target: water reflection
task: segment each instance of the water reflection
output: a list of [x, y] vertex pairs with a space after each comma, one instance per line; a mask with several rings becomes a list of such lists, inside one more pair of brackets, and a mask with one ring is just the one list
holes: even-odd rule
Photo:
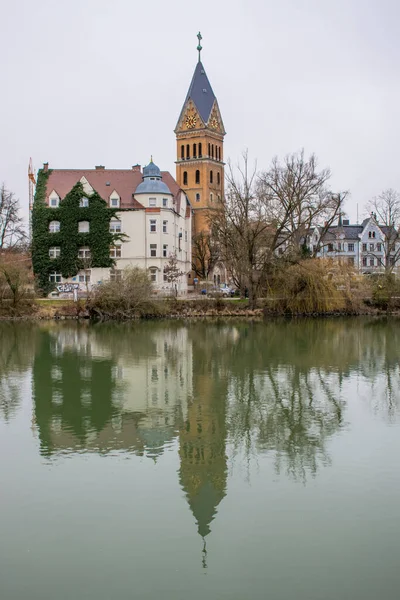
[[400, 378], [399, 359], [400, 325], [398, 321], [354, 320], [323, 320], [259, 323], [232, 322], [183, 324], [178, 322], [91, 325], [87, 324], [48, 324], [37, 327], [2, 327], [0, 395], [2, 399], [0, 418], [9, 419], [21, 399], [14, 372], [27, 372], [32, 362], [32, 384], [34, 404], [34, 420], [42, 455], [51, 459], [61, 454], [126, 452], [158, 460], [165, 451], [178, 449], [179, 462], [178, 477], [202, 539], [210, 533], [213, 520], [227, 491], [228, 464], [235, 466], [235, 455], [246, 459], [263, 455], [271, 459], [277, 473], [304, 482], [331, 462], [329, 442], [347, 423], [348, 403], [357, 395], [374, 411], [391, 420], [397, 419], [400, 411]]

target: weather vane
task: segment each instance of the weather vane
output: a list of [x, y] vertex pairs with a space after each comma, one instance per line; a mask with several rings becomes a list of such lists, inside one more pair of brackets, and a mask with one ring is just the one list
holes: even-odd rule
[[198, 44], [197, 48], [199, 55], [198, 60], [200, 63], [201, 57], [201, 52], [202, 48], [201, 43], [202, 37], [200, 31], [197, 35], [198, 40]]

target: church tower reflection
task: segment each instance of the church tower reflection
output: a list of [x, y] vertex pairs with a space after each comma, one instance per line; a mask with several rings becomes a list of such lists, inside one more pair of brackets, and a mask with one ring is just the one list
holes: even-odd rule
[[[211, 532], [211, 523], [216, 515], [218, 506], [226, 494], [227, 476], [226, 433], [226, 416], [227, 378], [215, 356], [218, 351], [218, 344], [211, 345], [207, 332], [216, 334], [216, 330], [194, 328], [193, 345], [193, 398], [188, 407], [187, 418], [179, 433], [179, 445], [180, 465], [179, 476], [181, 485], [186, 494], [187, 500], [195, 519], [200, 536], [204, 538]], [[205, 567], [205, 549], [204, 545], [203, 554], [203, 563]], [[210, 347], [214, 348], [211, 352]]]

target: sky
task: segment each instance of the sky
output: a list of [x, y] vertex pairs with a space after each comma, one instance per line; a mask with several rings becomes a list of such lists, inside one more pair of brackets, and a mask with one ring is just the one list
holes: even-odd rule
[[283, 157], [304, 147], [306, 154], [316, 153], [320, 167], [330, 167], [332, 190], [351, 192], [344, 208], [352, 221], [364, 215], [366, 202], [386, 188], [400, 189], [400, 174], [398, 153], [400, 92], [400, 38], [399, 33], [400, 3], [396, 0], [209, 0], [195, 3], [182, 0], [139, 2], [132, 0], [15, 0], [0, 3], [0, 180], [19, 197], [26, 217], [28, 213], [28, 190], [27, 169], [30, 156], [36, 169], [48, 161], [50, 168], [93, 168], [100, 163], [108, 168], [129, 168], [136, 163], [147, 165], [151, 155], [159, 166], [175, 175], [175, 127], [197, 60], [197, 32], [202, 33], [202, 61], [218, 100], [226, 131], [225, 158], [236, 164], [245, 149], [260, 170], [266, 170], [274, 156]]

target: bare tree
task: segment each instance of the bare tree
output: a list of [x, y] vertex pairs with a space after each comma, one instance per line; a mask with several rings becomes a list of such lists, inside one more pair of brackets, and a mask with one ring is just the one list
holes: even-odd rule
[[227, 190], [222, 210], [219, 209], [210, 213], [210, 220], [221, 245], [222, 259], [235, 282], [238, 286], [248, 288], [250, 307], [254, 307], [267, 265], [269, 257], [267, 251], [271, 234], [270, 222], [267, 218], [265, 211], [264, 196], [259, 193], [256, 177], [256, 165], [250, 171], [248, 161], [248, 153], [244, 152], [242, 165], [238, 165], [238, 177], [229, 163], [227, 176]]
[[26, 253], [17, 252], [10, 250], [0, 252], [0, 300], [10, 298], [11, 300], [11, 306], [13, 310], [18, 308], [22, 301], [26, 300], [31, 294], [33, 279], [31, 259]]
[[307, 235], [314, 226], [321, 225], [320, 241], [340, 213], [346, 193], [333, 194], [327, 185], [331, 175], [330, 169], [326, 168], [319, 171], [316, 157], [313, 153], [307, 160], [303, 149], [300, 153], [288, 155], [281, 164], [277, 157], [273, 159], [270, 169], [260, 175], [259, 183], [260, 189], [259, 193], [263, 196], [266, 217], [273, 227], [274, 231], [270, 245], [270, 252], [274, 253], [280, 247], [286, 255], [291, 254], [298, 255], [305, 242]]
[[211, 231], [201, 231], [192, 238], [192, 255], [193, 259], [192, 266], [193, 270], [200, 279], [207, 280], [220, 260], [221, 252], [220, 244], [218, 241], [212, 228]]
[[170, 254], [169, 259], [167, 263], [164, 268], [164, 274], [166, 278], [167, 282], [171, 284], [171, 293], [177, 295], [177, 284], [181, 276], [184, 275], [184, 272], [180, 271], [178, 267], [178, 263], [177, 259], [176, 254]]
[[19, 200], [16, 198], [14, 193], [9, 191], [3, 182], [0, 189], [0, 250], [7, 248], [13, 248], [26, 243], [27, 237], [20, 212]]
[[400, 260], [400, 237], [399, 233], [400, 221], [400, 196], [398, 192], [392, 189], [387, 189], [368, 203], [368, 208], [371, 212], [382, 232], [384, 236], [382, 240], [383, 250], [383, 255], [370, 252], [368, 253], [378, 259], [378, 264], [384, 268], [387, 275], [391, 274], [394, 268]]

